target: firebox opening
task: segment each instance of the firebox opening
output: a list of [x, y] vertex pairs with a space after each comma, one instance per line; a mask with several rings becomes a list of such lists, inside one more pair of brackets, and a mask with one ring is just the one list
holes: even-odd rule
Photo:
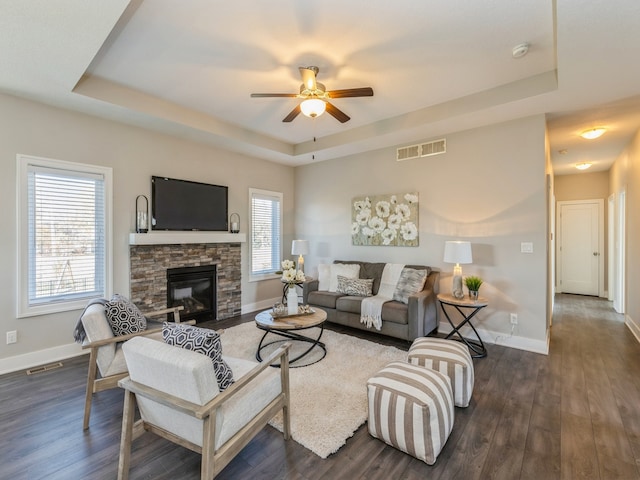
[[185, 310], [181, 311], [181, 319], [187, 320], [194, 319], [198, 322], [217, 319], [216, 276], [216, 265], [211, 265], [193, 267], [173, 268], [167, 270], [167, 307], [183, 306]]

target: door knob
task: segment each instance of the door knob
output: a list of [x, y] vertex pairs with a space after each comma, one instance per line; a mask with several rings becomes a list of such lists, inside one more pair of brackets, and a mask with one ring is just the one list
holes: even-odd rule
[[597, 256], [600, 254], [597, 252], [593, 252], [593, 256]]

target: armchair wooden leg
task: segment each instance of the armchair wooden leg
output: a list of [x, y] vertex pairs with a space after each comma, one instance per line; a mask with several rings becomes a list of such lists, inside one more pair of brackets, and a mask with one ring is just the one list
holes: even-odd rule
[[281, 361], [281, 376], [282, 388], [285, 398], [283, 409], [283, 429], [284, 439], [288, 441], [290, 434], [290, 413], [289, 404], [290, 406], [289, 397], [289, 360], [288, 351], [286, 351]]
[[88, 370], [86, 392], [84, 413], [83, 428], [85, 430], [89, 428], [90, 415], [94, 385], [97, 373], [97, 348], [91, 348], [90, 353], [89, 366]]
[[118, 468], [118, 480], [127, 480], [129, 475], [131, 450], [131, 446], [133, 438], [133, 427], [135, 411], [135, 395], [128, 390], [125, 391], [124, 400], [123, 414], [121, 438]]
[[215, 462], [214, 458], [216, 453], [215, 448], [215, 429], [216, 413], [214, 410], [214, 414], [206, 417], [203, 421], [203, 436], [201, 460], [201, 480], [209, 480], [213, 479], [215, 473]]

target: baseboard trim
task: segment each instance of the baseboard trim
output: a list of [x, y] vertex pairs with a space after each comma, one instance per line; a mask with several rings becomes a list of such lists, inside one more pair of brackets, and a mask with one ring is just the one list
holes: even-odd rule
[[[549, 342], [550, 338], [548, 332], [546, 340], [536, 340], [524, 337], [506, 334], [500, 332], [496, 332], [481, 328], [476, 328], [480, 337], [484, 343], [499, 345], [540, 354], [548, 355], [549, 351]], [[439, 322], [438, 333], [447, 334], [451, 332], [454, 328], [448, 323]], [[470, 327], [466, 326], [461, 329], [463, 337], [473, 339], [475, 335]]]
[[637, 324], [630, 316], [626, 315], [625, 316], [625, 324], [629, 329], [639, 343], [640, 343], [640, 325]]
[[0, 360], [0, 375], [29, 369], [38, 366], [54, 362], [89, 353], [89, 350], [83, 350], [79, 344], [72, 343], [69, 344], [5, 358]]
[[276, 298], [269, 299], [254, 303], [241, 306], [241, 313], [244, 314], [263, 310], [270, 309], [274, 304], [282, 301], [281, 297], [274, 297]]

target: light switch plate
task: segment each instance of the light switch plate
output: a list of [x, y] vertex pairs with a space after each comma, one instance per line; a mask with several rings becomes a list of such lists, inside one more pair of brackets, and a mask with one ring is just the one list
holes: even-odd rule
[[531, 242], [521, 242], [521, 253], [533, 253], [533, 243]]

